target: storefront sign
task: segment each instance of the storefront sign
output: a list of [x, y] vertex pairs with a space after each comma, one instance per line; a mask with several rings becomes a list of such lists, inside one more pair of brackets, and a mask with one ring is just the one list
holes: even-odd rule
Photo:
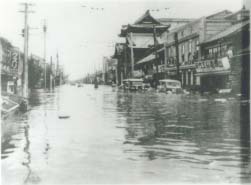
[[230, 66], [229, 59], [227, 57], [223, 57], [225, 58], [220, 59], [200, 61], [201, 62], [196, 63], [196, 69], [197, 73], [214, 72], [230, 70]]

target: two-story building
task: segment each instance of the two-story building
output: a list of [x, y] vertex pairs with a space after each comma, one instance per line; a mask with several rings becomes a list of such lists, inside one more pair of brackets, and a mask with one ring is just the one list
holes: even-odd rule
[[124, 49], [125, 54], [123, 56], [127, 62], [127, 64], [125, 67], [126, 74], [123, 74], [124, 79], [125, 78], [137, 76], [142, 73], [142, 69], [137, 67], [135, 64], [139, 60], [147, 54], [155, 46], [159, 43], [160, 43], [160, 37], [163, 32], [167, 30], [171, 26], [169, 25], [163, 24], [158, 20], [151, 16], [149, 9], [145, 14], [140, 17], [134, 24], [130, 24], [122, 26], [121, 32], [119, 36], [125, 38], [125, 44], [126, 42]]
[[158, 79], [164, 78], [168, 78], [177, 79], [181, 81], [183, 88], [192, 89], [196, 89], [201, 86], [200, 77], [196, 74], [197, 70], [196, 69], [198, 61], [205, 56], [201, 51], [200, 44], [211, 38], [217, 34], [229, 28], [233, 25], [234, 19], [233, 13], [229, 11], [225, 10], [209, 16], [199, 18], [188, 23], [165, 32], [161, 34], [162, 48], [156, 47], [155, 51], [151, 53], [137, 62], [136, 61], [136, 65], [141, 65], [142, 68], [152, 62], [153, 58], [157, 58], [158, 60], [156, 70], [155, 73], [159, 73]]
[[241, 93], [245, 97], [249, 95], [249, 83], [250, 79], [249, 75], [250, 59], [250, 35], [249, 12], [245, 8], [226, 17], [232, 21], [232, 25], [221, 32], [211, 37], [200, 44], [201, 52], [202, 57], [201, 57], [196, 66], [196, 76], [200, 81], [200, 89], [203, 91], [218, 91], [221, 89], [228, 89], [234, 93]]

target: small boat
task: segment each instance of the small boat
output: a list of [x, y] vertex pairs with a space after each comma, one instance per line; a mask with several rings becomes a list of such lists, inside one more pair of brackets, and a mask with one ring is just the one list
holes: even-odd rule
[[58, 118], [61, 119], [66, 119], [70, 118], [70, 116], [64, 112], [60, 112], [58, 115]]
[[179, 94], [183, 93], [183, 91], [181, 87], [181, 82], [177, 80], [167, 79], [162, 79], [164, 80], [159, 80], [160, 86], [159, 84], [157, 88], [159, 92], [165, 92], [169, 94]]
[[67, 119], [71, 117], [68, 115], [59, 115], [58, 118], [61, 119]]

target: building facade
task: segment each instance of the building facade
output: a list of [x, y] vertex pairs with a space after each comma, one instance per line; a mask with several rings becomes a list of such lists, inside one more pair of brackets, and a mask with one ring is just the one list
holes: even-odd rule
[[202, 56], [196, 67], [196, 76], [200, 79], [201, 85], [201, 91], [207, 91], [214, 92], [220, 89], [230, 89], [234, 93], [240, 93], [245, 97], [249, 96], [249, 81], [250, 53], [250, 34], [249, 11], [247, 10], [243, 9], [237, 12], [230, 16], [233, 23], [230, 27], [208, 39], [200, 44]]
[[0, 38], [0, 49], [1, 69], [1, 89], [2, 93], [7, 93], [22, 96], [22, 92], [23, 72], [23, 57], [21, 53], [17, 47], [12, 46], [10, 42], [3, 38]]
[[127, 78], [131, 77], [132, 78], [136, 76], [139, 77], [142, 72], [142, 68], [136, 65], [137, 61], [145, 57], [157, 44], [161, 43], [160, 39], [161, 34], [167, 30], [171, 26], [163, 24], [159, 21], [151, 16], [151, 15], [148, 9], [139, 19], [135, 21], [135, 23], [122, 26], [121, 32], [119, 36], [125, 38], [125, 43], [123, 51], [125, 53], [119, 57], [123, 57], [125, 62], [124, 65], [124, 70], [123, 75], [122, 73], [123, 78]]
[[[117, 59], [117, 64], [116, 75], [116, 79], [120, 84], [123, 79], [130, 78], [143, 78], [150, 81], [153, 87], [157, 87], [159, 79], [175, 79], [180, 80], [183, 88], [191, 91], [210, 92], [220, 92], [221, 89], [227, 89], [234, 93], [249, 94], [249, 51], [250, 46], [249, 37], [249, 18], [250, 12], [244, 6], [241, 10], [233, 13], [227, 10], [220, 11], [214, 14], [196, 19], [190, 19], [168, 18], [155, 19], [148, 11], [133, 24], [123, 25], [119, 36], [125, 38], [125, 43], [117, 43], [115, 47], [115, 52], [113, 58]], [[112, 70], [110, 73], [115, 74]]]
[[[242, 61], [249, 61], [249, 55], [239, 57], [238, 62], [232, 62], [233, 61], [238, 59], [231, 59], [230, 63], [225, 53], [230, 52], [230, 47], [235, 48], [233, 52], [237, 53], [245, 51], [248, 53], [249, 49], [249, 32], [248, 28], [249, 16], [249, 11], [244, 8], [237, 12], [233, 13], [229, 11], [225, 10], [209, 16], [199, 18], [188, 23], [166, 31], [161, 34], [161, 43], [155, 46], [153, 50], [143, 58], [137, 61], [136, 64], [144, 73], [144, 75], [151, 76], [157, 80], [165, 78], [176, 79], [180, 80], [183, 88], [190, 90], [198, 90], [203, 92], [208, 91], [212, 92], [222, 88], [233, 88], [235, 93], [239, 89], [238, 84], [241, 84], [248, 77], [247, 73], [243, 69], [247, 69], [248, 63]], [[211, 59], [216, 57], [220, 61], [215, 63], [216, 67], [210, 71], [206, 66], [209, 65], [208, 59], [211, 57]], [[228, 75], [228, 73], [234, 74], [234, 73], [243, 75], [242, 76], [238, 75], [227, 77], [223, 75], [219, 76], [221, 70]], [[152, 66], [151, 70], [145, 70]], [[239, 67], [234, 67], [238, 63]], [[228, 84], [230, 80], [232, 85]], [[240, 82], [236, 82], [238, 78]]]

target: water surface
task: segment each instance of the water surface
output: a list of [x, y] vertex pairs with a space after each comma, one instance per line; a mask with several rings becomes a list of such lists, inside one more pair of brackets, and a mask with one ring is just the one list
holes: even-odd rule
[[[251, 182], [249, 118], [249, 103], [239, 100], [235, 97], [229, 97], [215, 101], [215, 97], [204, 97], [197, 95], [169, 95], [161, 93], [134, 93], [119, 91], [106, 86], [101, 86], [97, 89], [89, 85], [80, 88], [65, 85], [59, 89], [49, 92], [38, 90], [32, 92], [31, 99], [31, 109], [28, 113], [17, 116], [11, 121], [4, 124], [9, 124], [8, 132], [4, 134], [4, 142], [2, 146], [2, 184], [73, 184], [96, 183], [210, 183], [247, 183]], [[63, 112], [70, 115], [70, 119], [58, 119], [58, 115]]]

